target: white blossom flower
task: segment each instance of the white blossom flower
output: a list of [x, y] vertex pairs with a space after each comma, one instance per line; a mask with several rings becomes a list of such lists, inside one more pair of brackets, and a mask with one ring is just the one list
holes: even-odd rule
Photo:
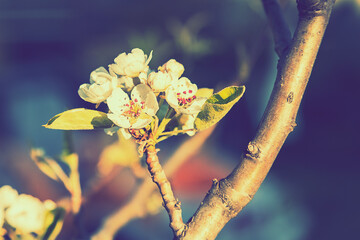
[[5, 185], [0, 188], [0, 209], [4, 209], [8, 207], [17, 199], [18, 195], [18, 194], [17, 190], [13, 189], [12, 187], [8, 185]]
[[112, 95], [107, 99], [107, 103], [111, 113], [108, 114], [109, 119], [113, 121], [117, 126], [124, 128], [132, 128], [137, 129], [142, 128], [149, 124], [152, 120], [152, 116], [156, 116], [155, 115], [159, 108], [157, 100], [155, 94], [146, 84], [140, 84], [135, 86], [131, 92], [131, 101], [128, 95], [120, 88], [114, 89]]
[[172, 78], [170, 74], [166, 72], [162, 72], [161, 71], [157, 72], [154, 72], [150, 73], [148, 77], [147, 82], [154, 92], [161, 92], [166, 90], [170, 85], [172, 81]]
[[93, 103], [97, 104], [102, 102], [104, 101], [111, 95], [113, 87], [117, 86], [117, 81], [118, 81], [117, 77], [113, 76], [103, 67], [99, 67], [90, 74], [90, 84], [85, 83], [80, 86], [78, 92], [79, 96], [84, 100]]
[[185, 70], [183, 65], [175, 60], [176, 59], [170, 59], [170, 60], [160, 67], [157, 69], [162, 72], [166, 72], [170, 74], [173, 80], [175, 80], [179, 79], [182, 74], [183, 74], [184, 70]]
[[22, 194], [18, 196], [18, 197], [6, 211], [5, 214], [5, 218], [8, 224], [20, 231], [25, 233], [36, 232], [40, 231], [43, 227], [45, 221], [46, 209], [43, 203], [38, 199], [30, 195]]
[[112, 71], [119, 75], [131, 77], [138, 77], [141, 72], [147, 72], [148, 70], [148, 64], [150, 61], [152, 57], [152, 51], [149, 56], [148, 58], [141, 49], [137, 48], [134, 49], [132, 49], [131, 53], [127, 54], [126, 53], [122, 53], [115, 58], [114, 60], [115, 64], [110, 64], [109, 67]]
[[167, 88], [165, 93], [166, 99], [169, 105], [177, 111], [177, 112], [185, 114], [196, 114], [200, 111], [202, 106], [205, 102], [207, 98], [200, 97], [196, 97], [196, 93], [198, 89], [196, 84], [192, 84], [188, 78], [182, 77], [177, 81]]

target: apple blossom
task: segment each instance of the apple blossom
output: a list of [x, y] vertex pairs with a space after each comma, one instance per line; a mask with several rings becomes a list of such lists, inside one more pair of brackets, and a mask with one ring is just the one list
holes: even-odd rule
[[159, 71], [169, 73], [171, 76], [173, 80], [175, 80], [179, 79], [182, 74], [183, 74], [184, 70], [185, 70], [183, 65], [175, 60], [176, 59], [170, 59], [170, 60], [160, 67], [158, 69]]
[[79, 96], [84, 100], [93, 103], [97, 104], [102, 102], [106, 100], [111, 94], [113, 87], [117, 85], [117, 77], [110, 75], [107, 70], [103, 67], [99, 67], [90, 74], [90, 84], [85, 83], [80, 86], [78, 92]]
[[148, 58], [141, 49], [137, 48], [134, 49], [132, 49], [131, 53], [127, 54], [126, 53], [122, 53], [115, 58], [114, 60], [115, 64], [110, 64], [109, 67], [113, 72], [119, 75], [123, 76], [134, 77], [138, 77], [141, 72], [147, 72], [149, 67], [148, 68], [148, 63], [149, 63], [152, 57], [152, 51], [149, 56]]
[[114, 89], [112, 95], [107, 99], [107, 103], [111, 113], [108, 113], [108, 118], [114, 122], [117, 126], [124, 128], [132, 128], [137, 129], [142, 128], [149, 124], [152, 120], [159, 108], [157, 100], [155, 94], [146, 84], [140, 84], [135, 86], [131, 92], [131, 101], [130, 99], [127, 93], [126, 93], [120, 88]]
[[160, 92], [165, 91], [167, 87], [169, 87], [172, 81], [172, 78], [170, 74], [166, 72], [162, 72], [161, 71], [157, 72], [153, 72], [149, 74], [147, 82], [154, 92]]
[[185, 114], [196, 114], [200, 111], [202, 106], [205, 102], [207, 98], [200, 97], [196, 97], [196, 93], [198, 89], [196, 84], [192, 84], [188, 78], [183, 77], [176, 81], [172, 85], [168, 87], [165, 93], [166, 99], [169, 105], [175, 109], [177, 113], [178, 112]]

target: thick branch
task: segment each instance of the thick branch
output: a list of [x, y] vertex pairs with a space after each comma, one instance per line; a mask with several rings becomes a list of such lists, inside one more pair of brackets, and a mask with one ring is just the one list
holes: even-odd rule
[[291, 41], [291, 34], [288, 26], [285, 20], [280, 6], [277, 0], [262, 0], [264, 9], [268, 19], [273, 35], [275, 46], [275, 50], [279, 57], [280, 57], [283, 52], [289, 45]]
[[277, 77], [272, 94], [254, 139], [249, 143], [247, 151], [241, 158], [241, 162], [228, 177], [219, 181], [215, 180], [212, 187], [196, 212], [187, 225], [181, 239], [214, 239], [228, 221], [239, 213], [250, 201], [262, 183], [289, 133], [293, 130], [298, 109], [314, 63], [333, 6], [334, 0], [322, 0], [308, 8], [307, 3], [316, 1], [304, 0], [306, 1], [298, 1], [300, 16], [295, 34], [288, 51], [280, 57]]
[[155, 145], [149, 144], [146, 148], [146, 162], [148, 166], [148, 169], [151, 175], [153, 182], [156, 183], [160, 191], [160, 193], [163, 199], [165, 209], [168, 213], [170, 220], [170, 226], [174, 232], [174, 236], [179, 236], [183, 230], [185, 225], [183, 223], [181, 210], [180, 203], [174, 196], [170, 183], [167, 178], [163, 169], [159, 162], [156, 149], [155, 150]]

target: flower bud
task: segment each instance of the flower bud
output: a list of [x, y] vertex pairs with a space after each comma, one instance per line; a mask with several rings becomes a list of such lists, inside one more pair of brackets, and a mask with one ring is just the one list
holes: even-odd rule
[[110, 69], [115, 73], [119, 75], [131, 77], [138, 77], [141, 72], [147, 72], [148, 68], [148, 64], [150, 61], [152, 57], [152, 52], [151, 52], [149, 57], [148, 58], [141, 49], [138, 48], [132, 49], [131, 53], [127, 54], [126, 53], [122, 53], [115, 58], [114, 60], [115, 64], [108, 65]]
[[149, 74], [148, 79], [148, 83], [150, 86], [154, 91], [155, 92], [160, 92], [165, 91], [167, 87], [171, 84], [172, 80], [171, 76], [167, 73], [161, 72], [153, 72]]
[[111, 94], [113, 88], [112, 84], [117, 82], [117, 78], [109, 74], [105, 68], [103, 67], [99, 67], [99, 68], [93, 71], [90, 75], [90, 84], [82, 84], [79, 88], [78, 93], [81, 98], [86, 101], [97, 104], [102, 102], [106, 100]]
[[170, 60], [163, 65], [164, 66], [159, 67], [159, 71], [163, 72], [167, 72], [168, 73], [172, 76], [173, 80], [175, 80], [179, 79], [182, 74], [183, 74], [184, 70], [184, 66], [180, 63], [178, 62], [174, 59], [170, 59]]

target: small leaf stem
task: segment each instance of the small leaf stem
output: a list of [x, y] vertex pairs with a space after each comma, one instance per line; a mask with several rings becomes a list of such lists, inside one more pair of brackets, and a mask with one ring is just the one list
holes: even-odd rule
[[163, 133], [159, 134], [159, 136], [170, 135], [170, 136], [179, 134], [180, 133], [185, 133], [191, 131], [195, 131], [195, 129], [187, 129], [185, 130], [178, 130], [166, 132], [161, 132]]
[[155, 147], [155, 143], [151, 138], [146, 147], [146, 162], [153, 181], [157, 185], [163, 200], [164, 207], [168, 213], [170, 221], [170, 226], [174, 233], [174, 237], [179, 237], [183, 231], [185, 225], [182, 219], [182, 213], [179, 201], [175, 198], [172, 190], [171, 185], [167, 178], [163, 169], [159, 162], [158, 156], [157, 155], [157, 151]]
[[164, 117], [161, 121], [160, 124], [156, 130], [155, 135], [155, 139], [157, 139], [165, 129], [167, 124], [171, 121], [171, 118], [169, 118], [172, 114], [174, 110], [169, 106], [167, 111]]

